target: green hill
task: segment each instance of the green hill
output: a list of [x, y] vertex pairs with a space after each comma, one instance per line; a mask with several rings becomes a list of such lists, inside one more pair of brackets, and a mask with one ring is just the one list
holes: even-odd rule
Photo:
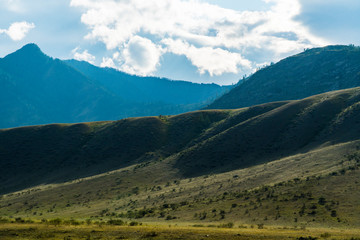
[[231, 109], [250, 106], [268, 102], [299, 99], [326, 92], [360, 86], [360, 47], [350, 46], [326, 46], [328, 47], [310, 49], [298, 54], [284, 59], [260, 70], [247, 79], [241, 82], [233, 89], [210, 104], [206, 109]]
[[153, 222], [163, 221], [208, 224], [222, 222], [234, 222], [238, 224], [266, 224], [270, 225], [360, 227], [359, 193], [356, 189], [359, 182], [360, 151], [359, 126], [360, 87], [317, 95], [301, 100], [271, 103], [233, 110], [210, 110], [193, 112], [180, 115], [124, 119], [120, 121], [26, 127], [0, 130], [0, 170], [1, 182], [0, 215], [5, 216], [16, 216], [24, 218], [73, 218], [97, 221], [113, 219], [134, 219]]
[[11, 189], [19, 189], [36, 184], [58, 182], [101, 173], [151, 159], [163, 158], [175, 153], [186, 147], [187, 143], [196, 137], [213, 123], [226, 117], [228, 113], [221, 111], [205, 111], [170, 117], [165, 116], [157, 117], [132, 118], [111, 122], [101, 122], [74, 124], [58, 124], [39, 126], [24, 127], [5, 130], [0, 130], [0, 168], [1, 192]]

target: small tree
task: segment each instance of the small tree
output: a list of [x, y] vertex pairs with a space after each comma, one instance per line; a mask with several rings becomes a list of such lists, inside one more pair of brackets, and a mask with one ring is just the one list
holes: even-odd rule
[[318, 201], [319, 204], [321, 205], [325, 205], [326, 203], [326, 199], [324, 197], [320, 197]]

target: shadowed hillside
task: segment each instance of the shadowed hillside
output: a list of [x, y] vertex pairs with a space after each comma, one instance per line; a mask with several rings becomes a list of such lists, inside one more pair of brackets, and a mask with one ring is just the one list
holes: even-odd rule
[[218, 99], [207, 107], [207, 109], [231, 109], [249, 106], [269, 102], [287, 100], [294, 100], [325, 92], [349, 88], [360, 86], [360, 47], [348, 46], [329, 46], [322, 48], [316, 48], [307, 50], [299, 54], [284, 59], [277, 63], [259, 70], [246, 80], [242, 82], [228, 93]]
[[[277, 103], [278, 107], [243, 120], [241, 116], [254, 108], [269, 107], [268, 104], [237, 110], [233, 112], [231, 117], [224, 120], [222, 124], [213, 128], [223, 128], [219, 131], [215, 131], [216, 135], [210, 137], [183, 152], [177, 159], [179, 165], [186, 175], [196, 176], [207, 173], [232, 170], [265, 162], [318, 148], [324, 145], [357, 140], [360, 127], [360, 116], [358, 111], [360, 98], [359, 89], [355, 89], [332, 92], [307, 98], [303, 100]], [[230, 125], [223, 127], [228, 121], [232, 121]]]
[[158, 160], [182, 150], [188, 142], [195, 138], [213, 123], [225, 118], [229, 113], [225, 111], [204, 111], [170, 117], [154, 117], [132, 118], [111, 122], [100, 122], [77, 124], [57, 124], [40, 126], [16, 128], [7, 130], [0, 130], [0, 171], [1, 191], [7, 191], [11, 189], [18, 189], [43, 183], [60, 182], [71, 179], [88, 176], [127, 166], [147, 160]]
[[224, 172], [253, 166], [296, 154], [305, 153], [325, 146], [358, 140], [360, 125], [359, 105], [360, 99], [360, 88], [351, 89], [327, 93], [296, 101], [270, 103], [236, 110], [213, 110], [193, 112], [174, 116], [168, 116], [133, 118], [110, 122], [100, 122], [77, 124], [49, 125], [17, 128], [0, 131], [0, 154], [1, 160], [0, 173], [3, 193], [43, 183], [61, 182], [72, 179], [88, 176], [137, 164], [167, 160], [180, 176], [191, 177]]
[[201, 226], [238, 227], [247, 228], [282, 225], [303, 231], [307, 227], [327, 227], [358, 228], [360, 224], [358, 203], [360, 196], [358, 191], [360, 159], [360, 87], [317, 95], [301, 100], [269, 103], [235, 110], [210, 110], [193, 112], [180, 115], [124, 119], [119, 121], [75, 124], [57, 124], [0, 130], [0, 172], [1, 180], [0, 210], [1, 220], [7, 222], [9, 218], [19, 222], [29, 218], [48, 223], [54, 219], [65, 224], [77, 224], [75, 219], [85, 220], [89, 223], [110, 224], [120, 224], [124, 220], [172, 224], [193, 224]]

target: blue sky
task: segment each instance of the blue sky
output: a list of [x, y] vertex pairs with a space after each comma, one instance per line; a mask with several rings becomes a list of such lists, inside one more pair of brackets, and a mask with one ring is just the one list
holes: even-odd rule
[[224, 84], [235, 83], [246, 74], [250, 74], [260, 67], [301, 51], [306, 48], [336, 44], [351, 44], [360, 45], [360, 29], [357, 25], [360, 21], [360, 1], [356, 0], [187, 0], [60, 0], [30, 0], [0, 0], [0, 58], [30, 42], [35, 42], [47, 54], [56, 58], [85, 60], [99, 66], [113, 67], [125, 72], [144, 76], [151, 75], [198, 82]]

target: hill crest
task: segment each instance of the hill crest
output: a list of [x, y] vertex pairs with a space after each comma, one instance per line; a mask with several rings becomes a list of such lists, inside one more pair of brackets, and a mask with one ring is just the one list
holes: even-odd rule
[[360, 62], [360, 47], [335, 45], [319, 48], [307, 49], [303, 52], [284, 59], [275, 64], [266, 67], [258, 71], [230, 91], [213, 102], [205, 109], [230, 109], [244, 107], [268, 102], [300, 99], [317, 94], [337, 90], [360, 86], [360, 67], [358, 63]]
[[[118, 121], [75, 124], [59, 124], [9, 129], [0, 131], [1, 180], [5, 183], [2, 192], [20, 188], [25, 183], [30, 186], [46, 182], [56, 182], [88, 176], [136, 164], [156, 162], [168, 159], [173, 167], [181, 176], [191, 177], [230, 171], [260, 164], [292, 155], [306, 152], [325, 146], [358, 140], [360, 116], [357, 111], [360, 100], [360, 87], [321, 94], [300, 100], [270, 103], [234, 110], [211, 110], [192, 112], [180, 115], [123, 119]], [[32, 166], [38, 167], [35, 171]]]

